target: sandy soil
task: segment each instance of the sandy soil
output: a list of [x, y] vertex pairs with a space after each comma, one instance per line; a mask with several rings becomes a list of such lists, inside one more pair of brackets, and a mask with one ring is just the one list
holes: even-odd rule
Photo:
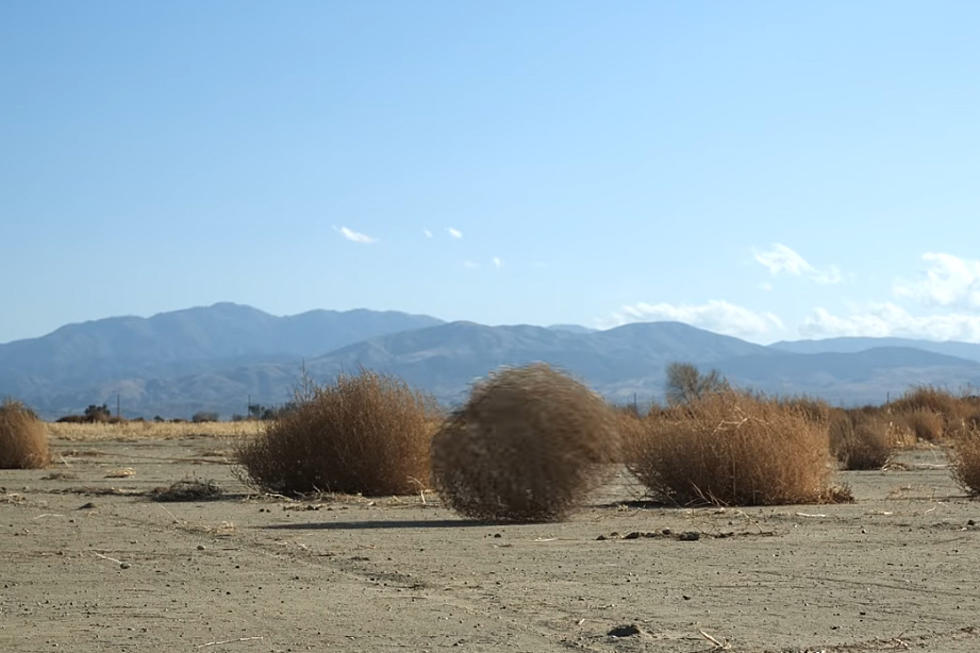
[[[668, 652], [733, 651], [977, 651], [980, 645], [980, 502], [968, 500], [950, 478], [941, 451], [920, 451], [901, 455], [902, 466], [888, 471], [841, 473], [859, 500], [852, 505], [727, 509], [664, 509], [637, 503], [643, 491], [623, 476], [568, 523], [539, 525], [490, 525], [464, 521], [440, 506], [435, 496], [390, 498], [330, 497], [310, 503], [249, 496], [228, 465], [231, 441], [211, 436], [170, 440], [53, 442], [57, 465], [49, 470], [0, 472], [0, 651], [371, 651], [403, 650]], [[214, 502], [166, 503], [151, 502], [143, 492], [190, 477], [217, 481], [228, 494]]]

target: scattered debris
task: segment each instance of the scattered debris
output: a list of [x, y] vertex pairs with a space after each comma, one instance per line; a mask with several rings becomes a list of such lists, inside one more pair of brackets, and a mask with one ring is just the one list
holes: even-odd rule
[[617, 539], [624, 540], [647, 539], [671, 539], [679, 541], [697, 541], [702, 538], [711, 539], [722, 539], [751, 536], [762, 537], [771, 537], [776, 535], [776, 531], [726, 531], [714, 533], [708, 533], [701, 531], [687, 531], [676, 533], [666, 528], [659, 531], [633, 531], [621, 536], [616, 532], [606, 535], [599, 535], [596, 540], [601, 541]]
[[79, 478], [78, 475], [72, 472], [52, 472], [42, 477], [41, 476], [41, 480], [76, 480]]
[[633, 624], [618, 625], [606, 633], [609, 636], [619, 638], [639, 635], [641, 631], [637, 625]]
[[156, 487], [147, 494], [152, 500], [164, 502], [205, 501], [219, 499], [223, 493], [222, 489], [213, 481], [203, 481], [193, 479], [179, 481], [167, 487]]
[[105, 476], [105, 478], [127, 478], [131, 477], [135, 475], [135, 470], [130, 467], [125, 468], [121, 468], [108, 472]]

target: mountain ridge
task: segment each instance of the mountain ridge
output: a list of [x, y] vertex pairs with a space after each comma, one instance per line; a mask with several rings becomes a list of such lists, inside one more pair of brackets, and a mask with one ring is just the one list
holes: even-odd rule
[[227, 416], [246, 413], [249, 399], [266, 405], [287, 402], [305, 369], [317, 382], [329, 382], [339, 373], [352, 373], [363, 367], [397, 375], [451, 405], [462, 401], [471, 383], [500, 366], [545, 361], [571, 373], [614, 402], [659, 400], [663, 395], [664, 369], [671, 362], [690, 362], [704, 369], [716, 368], [738, 386], [773, 394], [808, 394], [840, 403], [877, 403], [914, 385], [937, 385], [959, 389], [980, 385], [980, 358], [949, 355], [948, 350], [972, 354], [980, 345], [875, 338], [792, 341], [761, 345], [676, 322], [632, 323], [602, 331], [569, 325], [484, 325], [469, 321], [446, 322], [430, 316], [363, 309], [348, 311], [313, 310], [280, 318], [249, 306], [224, 302], [145, 317], [124, 316], [64, 326], [42, 337], [0, 345], [0, 394], [22, 398], [49, 418], [82, 410], [87, 404], [122, 401], [125, 416], [188, 416], [202, 409]]

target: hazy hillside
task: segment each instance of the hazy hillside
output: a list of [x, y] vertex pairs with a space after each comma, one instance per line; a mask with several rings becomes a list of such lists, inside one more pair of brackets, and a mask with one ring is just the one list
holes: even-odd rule
[[898, 338], [842, 337], [816, 340], [782, 341], [774, 343], [769, 347], [783, 351], [798, 353], [854, 353], [874, 348], [889, 347], [912, 348], [980, 362], [980, 344], [952, 341], [941, 342], [925, 340]]
[[[545, 361], [569, 371], [615, 402], [662, 398], [665, 366], [674, 361], [691, 362], [705, 369], [717, 368], [737, 385], [776, 394], [807, 394], [846, 404], [877, 403], [921, 383], [957, 390], [980, 385], [980, 361], [967, 359], [980, 345], [866, 338], [778, 343], [767, 347], [674, 322], [636, 323], [601, 332], [569, 324], [544, 327], [521, 325], [492, 327], [468, 322], [443, 323], [432, 317], [362, 310], [345, 312], [314, 311], [281, 319], [246, 306], [220, 304], [147, 318], [114, 318], [65, 327], [41, 338], [0, 345], [0, 393], [20, 397], [49, 417], [80, 411], [90, 403], [114, 402], [118, 394], [126, 416], [188, 416], [201, 409], [227, 415], [246, 413], [248, 400], [273, 406], [288, 401], [304, 367], [319, 382], [331, 381], [340, 372], [355, 372], [362, 367], [395, 374], [450, 404], [461, 401], [472, 381], [503, 365]], [[956, 357], [935, 349], [962, 352]]]

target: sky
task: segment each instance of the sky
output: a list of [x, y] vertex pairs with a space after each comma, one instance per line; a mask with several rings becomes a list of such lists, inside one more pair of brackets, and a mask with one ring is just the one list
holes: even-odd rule
[[398, 310], [490, 324], [575, 323], [604, 329], [635, 321], [676, 320], [755, 342], [856, 335], [980, 341], [980, 4], [973, 2], [546, 2], [299, 2], [196, 1], [141, 2], [9, 0], [0, 4], [0, 273], [3, 279], [0, 342], [43, 335], [64, 324], [118, 315], [142, 315], [232, 300], [283, 316], [317, 308]]

